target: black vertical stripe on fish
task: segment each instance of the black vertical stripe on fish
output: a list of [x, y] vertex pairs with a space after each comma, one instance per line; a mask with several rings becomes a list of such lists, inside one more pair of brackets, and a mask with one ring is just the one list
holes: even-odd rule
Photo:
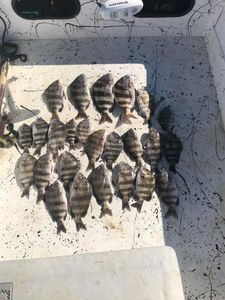
[[103, 160], [107, 161], [106, 162], [107, 167], [110, 169], [112, 169], [112, 165], [117, 159], [122, 151], [123, 147], [123, 143], [121, 138], [117, 133], [113, 132], [107, 136], [106, 141], [104, 146], [104, 150], [102, 156]]
[[36, 155], [40, 156], [41, 152], [41, 148], [44, 147], [47, 141], [47, 139], [48, 127], [49, 127], [47, 122], [41, 118], [38, 118], [32, 125], [33, 142], [33, 146], [35, 149], [34, 155]]
[[152, 127], [150, 129], [149, 127], [149, 132], [146, 138], [146, 140], [143, 147], [144, 151], [144, 153], [143, 157], [146, 163], [150, 164], [151, 167], [154, 172], [156, 168], [161, 156], [161, 150], [160, 135], [156, 129]]
[[71, 150], [75, 149], [76, 135], [76, 124], [74, 119], [69, 120], [66, 124], [66, 139], [69, 144], [70, 150]]
[[32, 128], [26, 124], [24, 124], [20, 126], [18, 130], [18, 145], [19, 145], [21, 149], [28, 150], [32, 145], [33, 140], [32, 137]]
[[50, 84], [44, 92], [43, 95], [43, 99], [46, 104], [47, 108], [52, 114], [53, 118], [55, 117], [58, 118], [58, 112], [60, 112], [63, 110], [64, 104], [63, 105], [65, 96], [61, 82], [58, 80], [57, 80]]
[[99, 130], [94, 132], [88, 136], [87, 141], [85, 145], [85, 153], [86, 153], [89, 160], [89, 166], [88, 164], [87, 170], [90, 169], [94, 169], [95, 167], [95, 161], [98, 160], [101, 155], [103, 151], [105, 139], [105, 129], [101, 129]]
[[137, 134], [135, 130], [131, 128], [122, 136], [122, 138], [124, 146], [124, 150], [131, 160], [135, 161], [137, 166], [140, 166], [142, 163], [141, 157], [142, 157], [143, 152], [141, 144], [138, 138]]

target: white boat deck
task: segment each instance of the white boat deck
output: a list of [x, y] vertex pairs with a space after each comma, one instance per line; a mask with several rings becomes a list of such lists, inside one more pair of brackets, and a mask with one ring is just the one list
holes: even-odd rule
[[[36, 205], [35, 192], [32, 187], [30, 200], [20, 198], [20, 192], [14, 176], [14, 168], [19, 155], [16, 149], [0, 150], [1, 163], [0, 184], [1, 188], [0, 193], [0, 257], [0, 261], [73, 255], [74, 254], [169, 245], [176, 251], [186, 299], [224, 299], [225, 287], [225, 264], [224, 260], [225, 242], [225, 209], [224, 205], [225, 193], [224, 177], [225, 163], [225, 137], [206, 49], [202, 38], [178, 38], [169, 37], [165, 38], [106, 38], [65, 41], [44, 40], [19, 42], [21, 52], [28, 54], [28, 62], [24, 64], [18, 62], [11, 66], [9, 74], [8, 96], [5, 100], [7, 112], [9, 106], [14, 115], [16, 129], [24, 121], [29, 124], [35, 119], [26, 111], [18, 111], [21, 105], [40, 111], [40, 115], [49, 122], [50, 116], [41, 98], [42, 91], [54, 80], [61, 79], [65, 89], [75, 77], [81, 73], [87, 73], [91, 85], [99, 76], [111, 71], [116, 79], [128, 73], [133, 76], [136, 88], [147, 86], [155, 96], [157, 101], [165, 97], [163, 105], [170, 104], [175, 114], [175, 132], [182, 141], [184, 148], [177, 170], [185, 179], [187, 186], [180, 176], [176, 175], [180, 193], [179, 220], [165, 220], [163, 216], [166, 208], [161, 206], [156, 196], [150, 203], [145, 203], [140, 214], [134, 210], [122, 213], [120, 200], [115, 198], [112, 205], [113, 217], [99, 218], [99, 207], [93, 198], [88, 214], [84, 221], [87, 226], [87, 232], [76, 232], [74, 222], [68, 217], [66, 221], [67, 233], [57, 237], [56, 229], [43, 205]], [[62, 121], [67, 121], [77, 113], [67, 100], [61, 116]], [[140, 134], [147, 131], [147, 127], [142, 127], [142, 120], [140, 117], [134, 125]], [[93, 124], [97, 124], [99, 116], [90, 106], [89, 111]], [[103, 124], [109, 132], [115, 127], [118, 118], [116, 114], [113, 126]], [[115, 129], [121, 134], [130, 127], [125, 126]], [[88, 164], [85, 155], [82, 160], [84, 170]], [[119, 159], [126, 159], [123, 155]]]

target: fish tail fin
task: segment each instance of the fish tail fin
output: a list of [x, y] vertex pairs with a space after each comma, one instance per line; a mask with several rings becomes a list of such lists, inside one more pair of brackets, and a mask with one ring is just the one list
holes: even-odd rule
[[126, 113], [124, 112], [123, 112], [120, 117], [121, 123], [123, 123], [132, 124], [130, 119]]
[[40, 156], [41, 154], [41, 148], [36, 148], [36, 149], [33, 154], [35, 157], [35, 155]]
[[61, 231], [65, 233], [67, 232], [65, 231], [67, 231], [64, 223], [63, 220], [58, 220], [57, 223], [57, 234], [60, 234], [61, 232]]
[[29, 187], [24, 187], [23, 192], [22, 190], [21, 198], [25, 197], [29, 198]]
[[44, 192], [42, 190], [38, 190], [38, 196], [37, 194], [36, 204], [38, 204], [42, 201], [44, 201]]
[[173, 217], [177, 219], [178, 219], [178, 217], [175, 207], [171, 206], [170, 205], [166, 214], [165, 213], [165, 218]]
[[142, 161], [143, 160], [139, 159], [136, 161], [135, 168], [140, 168], [142, 165]]
[[143, 205], [143, 203], [135, 202], [137, 203], [133, 203], [131, 206], [137, 209], [138, 213], [140, 213]]
[[75, 221], [77, 233], [78, 232], [80, 231], [80, 229], [87, 230], [86, 226], [85, 225], [82, 221], [81, 219], [79, 220], [77, 220]]
[[57, 112], [53, 112], [52, 115], [51, 120], [56, 119], [60, 120], [59, 119], [59, 116]]
[[107, 112], [103, 112], [101, 116], [101, 118], [99, 122], [99, 124], [101, 124], [105, 122], [113, 123], [112, 119], [111, 118]]
[[65, 191], [69, 191], [69, 181], [67, 181], [63, 183], [63, 188], [64, 186]]
[[69, 147], [69, 151], [77, 149], [76, 148], [76, 147], [74, 143], [70, 143]]
[[171, 165], [169, 168], [169, 171], [173, 172], [175, 174], [176, 173], [176, 169], [175, 165]]
[[148, 121], [150, 121], [146, 118], [143, 123], [143, 125], [148, 124]]
[[86, 171], [95, 169], [95, 162], [90, 160], [87, 168]]
[[125, 209], [129, 211], [131, 211], [130, 206], [128, 201], [126, 200], [127, 201], [123, 201], [122, 204], [122, 210], [126, 210]]
[[101, 218], [106, 215], [112, 216], [112, 212], [110, 208], [108, 206], [104, 206], [103, 208], [102, 206], [100, 217]]
[[112, 170], [112, 161], [107, 161], [106, 164], [107, 168], [110, 170]]
[[88, 118], [88, 116], [84, 110], [80, 110], [75, 118], [75, 119]]

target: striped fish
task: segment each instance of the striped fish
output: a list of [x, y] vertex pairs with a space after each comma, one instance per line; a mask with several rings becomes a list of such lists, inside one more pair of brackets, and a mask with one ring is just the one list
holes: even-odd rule
[[168, 206], [168, 210], [166, 214], [165, 213], [165, 218], [172, 216], [176, 218], [178, 218], [176, 210], [176, 206], [178, 206], [179, 202], [179, 195], [178, 190], [175, 179], [175, 174], [174, 176], [173, 172], [169, 172], [169, 180], [168, 185], [166, 189], [161, 190], [160, 195], [161, 200]]
[[52, 119], [50, 123], [48, 134], [48, 150], [53, 153], [55, 160], [58, 156], [58, 150], [63, 150], [64, 148], [65, 143], [66, 139], [66, 127], [62, 122], [57, 119]]
[[87, 141], [85, 145], [85, 153], [86, 153], [89, 160], [89, 164], [87, 168], [87, 170], [96, 168], [95, 167], [95, 161], [97, 161], [100, 157], [102, 154], [104, 146], [105, 138], [105, 129], [101, 129], [99, 130], [94, 132], [88, 136]]
[[47, 139], [48, 127], [49, 127], [47, 122], [41, 118], [37, 118], [37, 120], [33, 123], [32, 127], [33, 141], [33, 147], [35, 147], [35, 150], [34, 155], [36, 155], [40, 156], [41, 152], [41, 148], [44, 147], [47, 141]]
[[69, 150], [71, 150], [75, 149], [76, 133], [76, 124], [74, 119], [72, 119], [66, 123], [66, 140], [69, 144]]
[[30, 186], [33, 184], [34, 180], [34, 166], [36, 162], [36, 160], [33, 156], [26, 152], [25, 151], [19, 159], [17, 164], [18, 166], [18, 172], [19, 170], [18, 176], [19, 182], [22, 188], [22, 193], [21, 197], [27, 196], [25, 197], [29, 198], [29, 194]]
[[83, 224], [82, 219], [86, 216], [89, 206], [92, 195], [92, 189], [88, 181], [85, 176], [81, 173], [78, 173], [74, 178], [73, 182], [70, 188], [70, 213], [72, 218], [74, 218], [76, 226], [78, 232], [81, 228], [82, 229], [86, 230], [86, 226]]
[[49, 184], [51, 179], [52, 174], [54, 169], [54, 163], [52, 153], [48, 153], [43, 155], [37, 160], [37, 161], [34, 167], [34, 182], [38, 192], [37, 199], [37, 203], [38, 203], [43, 200], [44, 200], [44, 196], [45, 190]]
[[157, 121], [158, 121], [163, 131], [171, 131], [173, 126], [174, 120], [174, 116], [171, 110], [170, 104], [160, 111], [157, 117]]
[[118, 197], [122, 199], [122, 210], [126, 209], [130, 211], [129, 201], [134, 192], [133, 171], [132, 167], [122, 161], [114, 167], [112, 175], [112, 179], [113, 183], [115, 186], [115, 193]]
[[143, 124], [147, 124], [150, 118], [151, 111], [150, 110], [150, 100], [151, 98], [149, 94], [146, 90], [137, 90], [137, 97], [136, 102], [137, 100], [138, 111], [141, 117], [143, 117], [145, 120]]
[[152, 196], [152, 194], [155, 188], [155, 180], [154, 175], [153, 175], [149, 166], [143, 166], [139, 168], [139, 169], [136, 176], [135, 187], [135, 195], [136, 203], [132, 204], [133, 207], [136, 207], [138, 212], [140, 213], [144, 201], [150, 201]]
[[52, 220], [52, 221], [57, 223], [57, 234], [60, 234], [61, 232], [62, 231], [66, 233], [66, 228], [64, 222], [66, 218], [68, 209], [67, 202], [66, 194], [62, 184], [59, 180], [57, 180], [47, 188], [45, 194], [45, 204], [50, 216], [51, 216]]
[[101, 211], [100, 218], [107, 214], [111, 216], [112, 216], [112, 212], [108, 204], [112, 202], [113, 195], [113, 191], [110, 179], [108, 175], [108, 171], [107, 167], [103, 164], [102, 164], [97, 167], [97, 168], [93, 170], [89, 176], [89, 180], [92, 186], [93, 194], [96, 198], [97, 202], [101, 207]]
[[28, 150], [32, 145], [32, 128], [26, 124], [24, 124], [20, 126], [18, 130], [18, 144], [20, 147], [20, 148], [25, 150], [28, 151]]
[[109, 117], [109, 112], [111, 112], [113, 108], [114, 100], [113, 91], [113, 86], [114, 82], [113, 77], [111, 73], [107, 73], [100, 78], [93, 84], [92, 89], [92, 96], [94, 104], [97, 109], [101, 114], [101, 119], [99, 123], [100, 124], [106, 122], [106, 121], [112, 123], [112, 120], [110, 116]]
[[157, 165], [159, 161], [161, 156], [161, 152], [160, 135], [156, 129], [152, 127], [150, 129], [149, 127], [149, 132], [143, 146], [144, 151], [144, 155], [143, 156], [146, 163], [150, 164], [152, 170], [155, 171]]
[[62, 181], [65, 189], [68, 190], [69, 186], [69, 184], [73, 181], [74, 177], [79, 171], [81, 167], [81, 164], [79, 159], [77, 159], [74, 155], [67, 151], [64, 151], [59, 157], [56, 166], [56, 170], [59, 176], [60, 181]]
[[176, 135], [176, 134], [171, 132], [167, 132], [162, 135], [162, 145], [163, 151], [168, 162], [170, 166], [170, 170], [174, 172], [175, 172], [175, 167], [176, 165], [179, 161], [180, 157], [183, 147], [182, 143]]
[[122, 136], [122, 138], [124, 146], [124, 150], [131, 160], [135, 161], [137, 166], [140, 166], [142, 163], [142, 155], [143, 153], [141, 144], [138, 138], [137, 134], [135, 130], [131, 128]]
[[69, 90], [69, 99], [78, 111], [78, 114], [75, 119], [83, 118], [87, 118], [88, 117], [85, 111], [87, 109], [90, 104], [91, 100], [87, 82], [87, 78], [84, 74], [80, 74], [70, 85]]
[[166, 169], [164, 168], [162, 168], [156, 171], [156, 189], [158, 197], [160, 198], [161, 192], [165, 191], [167, 189], [169, 181], [168, 173]]
[[127, 122], [131, 124], [130, 118], [136, 118], [131, 112], [134, 106], [135, 100], [135, 90], [133, 82], [130, 76], [129, 75], [125, 75], [116, 82], [114, 86], [115, 102], [123, 109], [123, 113], [121, 116], [121, 121], [123, 122]]
[[43, 96], [43, 99], [46, 104], [47, 108], [50, 113], [52, 113], [52, 118], [59, 118], [58, 116], [58, 112], [62, 112], [64, 105], [64, 100], [65, 96], [61, 82], [58, 79], [48, 86], [48, 87], [44, 92], [42, 96]]
[[109, 169], [112, 169], [112, 165], [117, 159], [122, 151], [123, 147], [123, 143], [121, 138], [117, 133], [113, 132], [107, 136], [106, 141], [104, 146], [104, 150], [102, 156], [103, 160], [106, 161], [106, 164]]
[[86, 119], [82, 121], [77, 125], [76, 132], [76, 137], [78, 141], [79, 142], [85, 144], [88, 137], [91, 133], [91, 127], [89, 118]]

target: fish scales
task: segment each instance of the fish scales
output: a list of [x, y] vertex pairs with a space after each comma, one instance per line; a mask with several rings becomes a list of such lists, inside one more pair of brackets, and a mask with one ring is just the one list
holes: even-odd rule
[[88, 136], [87, 141], [85, 145], [85, 151], [89, 160], [89, 164], [87, 168], [87, 170], [90, 169], [94, 169], [95, 167], [95, 162], [101, 155], [102, 154], [105, 140], [105, 131], [104, 129], [100, 129], [100, 130], [94, 132]]
[[72, 182], [74, 178], [74, 176], [78, 173], [81, 168], [81, 164], [79, 159], [77, 159], [74, 155], [67, 151], [64, 151], [59, 157], [56, 165], [56, 169], [59, 176], [59, 178], [63, 183], [65, 189], [68, 190], [70, 182]]
[[104, 161], [105, 159], [106, 163], [106, 164], [109, 169], [112, 169], [112, 165], [117, 159], [122, 151], [123, 147], [123, 143], [121, 138], [117, 133], [113, 132], [107, 136], [106, 141], [104, 147], [103, 155], [102, 156]]
[[112, 110], [114, 102], [113, 89], [113, 87], [114, 81], [111, 73], [109, 73], [104, 75], [95, 82], [92, 87], [92, 97], [95, 105], [97, 109], [101, 114], [101, 117], [100, 124], [106, 121], [112, 123], [112, 120], [108, 113]]
[[129, 201], [134, 192], [133, 171], [132, 167], [129, 166], [129, 165], [122, 161], [114, 167], [112, 175], [113, 184], [115, 185], [115, 191], [116, 195], [122, 199], [122, 207], [123, 211], [125, 209], [130, 210]]
[[36, 160], [33, 156], [26, 152], [24, 152], [21, 156], [18, 161], [18, 168], [19, 172], [18, 177], [20, 184], [22, 188], [22, 193], [21, 197], [23, 197], [25, 196], [29, 198], [29, 194], [30, 186], [33, 184], [34, 180], [34, 168], [36, 161]]
[[150, 97], [149, 93], [145, 90], [138, 90], [137, 93], [137, 101], [138, 109], [139, 113], [145, 120], [143, 124], [147, 124], [150, 118], [151, 113], [150, 108]]
[[165, 132], [167, 133], [163, 134], [163, 151], [170, 166], [170, 170], [174, 172], [175, 170], [175, 166], [179, 161], [180, 157], [183, 147], [182, 143], [176, 135], [175, 133], [169, 132]]
[[124, 150], [129, 157], [134, 161], [137, 163], [135, 164], [139, 166], [142, 164], [142, 160], [141, 160], [143, 152], [141, 144], [138, 138], [137, 134], [135, 130], [131, 128], [122, 136], [122, 138], [124, 146]]
[[52, 113], [54, 119], [55, 116], [56, 117], [58, 118], [58, 112], [60, 112], [63, 110], [64, 104], [64, 100], [65, 96], [61, 82], [58, 80], [57, 80], [50, 84], [44, 92], [43, 94], [43, 98], [46, 104], [48, 110]]
[[98, 204], [101, 205], [101, 212], [100, 217], [101, 217], [107, 214], [112, 216], [112, 212], [108, 205], [108, 204], [112, 202], [113, 195], [113, 191], [110, 179], [108, 175], [108, 171], [107, 167], [103, 164], [102, 164], [97, 167], [97, 168], [93, 170], [89, 176], [89, 180], [92, 186], [93, 193], [96, 199]]
[[89, 118], [85, 119], [78, 124], [76, 130], [76, 137], [78, 141], [82, 143], [86, 143], [88, 137], [91, 133], [91, 127]]
[[69, 120], [66, 124], [66, 139], [69, 144], [70, 148], [70, 150], [75, 149], [76, 133], [76, 123], [74, 119]]
[[37, 160], [37, 161], [34, 168], [34, 182], [38, 192], [37, 199], [37, 203], [44, 199], [44, 196], [45, 190], [49, 184], [51, 179], [52, 174], [54, 167], [54, 165], [52, 153], [48, 153], [43, 155]]
[[88, 86], [87, 79], [86, 75], [82, 74], [81, 74], [71, 83], [70, 88], [70, 97], [69, 95], [70, 100], [75, 107], [78, 111], [78, 114], [75, 119], [82, 118], [86, 118], [88, 117], [85, 111], [89, 106], [91, 101], [91, 99]]
[[33, 147], [35, 147], [35, 150], [34, 155], [36, 155], [40, 156], [41, 152], [41, 148], [44, 147], [47, 141], [47, 137], [48, 131], [49, 126], [47, 122], [41, 118], [39, 118], [33, 123], [32, 127], [33, 139]]
[[168, 173], [166, 169], [164, 168], [159, 169], [161, 170], [157, 170], [156, 175], [156, 181], [157, 193], [160, 198], [161, 193], [165, 191], [167, 189], [169, 181]]
[[147, 136], [146, 140], [144, 144], [144, 158], [147, 163], [150, 164], [153, 171], [155, 170], [159, 161], [161, 157], [161, 152], [160, 135], [155, 128], [151, 127]]
[[24, 124], [20, 126], [18, 130], [18, 143], [21, 149], [28, 150], [32, 145], [33, 140], [32, 137], [32, 128], [26, 124]]
[[52, 119], [54, 120], [51, 120], [48, 133], [48, 150], [53, 153], [56, 158], [58, 155], [58, 150], [63, 150], [64, 148], [66, 137], [66, 127], [62, 122], [57, 119]]
[[81, 173], [78, 173], [74, 178], [73, 182], [70, 188], [70, 213], [72, 217], [75, 221], [77, 231], [81, 230], [82, 229], [86, 230], [86, 226], [83, 224], [82, 219], [86, 216], [89, 206], [92, 195], [92, 189], [88, 181], [85, 176]]
[[152, 196], [152, 194], [155, 188], [155, 178], [151, 171], [148, 167], [144, 166], [141, 166], [137, 172], [135, 184], [135, 196], [137, 200], [136, 203], [132, 204], [132, 206], [136, 207], [138, 211], [139, 212], [140, 212], [144, 201], [150, 201]]
[[51, 216], [52, 220], [57, 223], [57, 234], [60, 234], [61, 231], [66, 232], [66, 228], [64, 223], [65, 217], [66, 219], [68, 209], [67, 202], [66, 194], [62, 184], [59, 180], [56, 180], [53, 184], [49, 185], [45, 193], [45, 204], [50, 216]]

